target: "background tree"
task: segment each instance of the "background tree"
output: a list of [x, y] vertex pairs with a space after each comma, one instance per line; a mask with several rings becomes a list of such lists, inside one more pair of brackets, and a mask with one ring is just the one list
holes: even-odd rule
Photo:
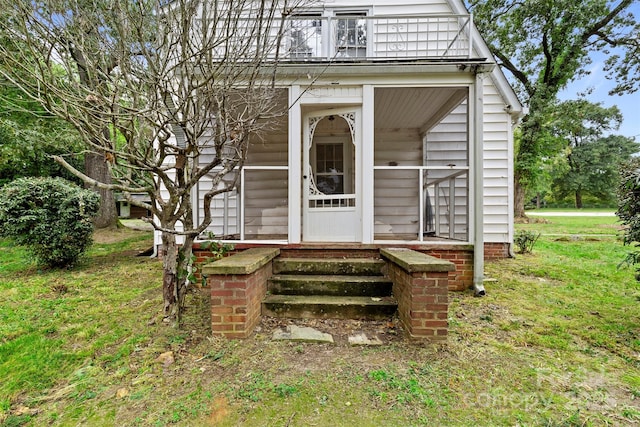
[[[542, 169], [540, 164], [563, 148], [556, 144], [557, 139], [550, 137], [548, 124], [558, 92], [572, 80], [588, 72], [586, 66], [590, 63], [589, 54], [596, 50], [604, 51], [607, 46], [622, 48], [631, 57], [637, 58], [637, 36], [640, 26], [627, 11], [634, 0], [609, 1], [605, 0], [587, 0], [579, 2], [568, 0], [545, 1], [541, 0], [520, 1], [514, 0], [470, 0], [469, 5], [474, 15], [474, 19], [499, 64], [515, 85], [520, 98], [529, 108], [529, 112], [523, 119], [521, 125], [522, 137], [515, 156], [515, 216], [524, 216], [525, 190], [535, 184]], [[610, 66], [623, 74], [637, 72], [637, 64], [627, 69], [617, 68], [615, 60]], [[638, 82], [630, 78], [629, 86], [619, 88], [627, 91]]]
[[[194, 240], [211, 222], [211, 202], [214, 196], [232, 189], [239, 174], [231, 173], [244, 164], [250, 136], [269, 126], [270, 118], [286, 113], [287, 106], [278, 101], [283, 93], [273, 86], [277, 68], [277, 56], [286, 27], [280, 21], [303, 5], [301, 1], [217, 1], [179, 0], [171, 2], [139, 1], [108, 1], [68, 2], [64, 0], [22, 1], [0, 0], [0, 7], [10, 18], [0, 24], [0, 31], [24, 47], [6, 61], [0, 73], [44, 106], [48, 112], [64, 119], [77, 129], [88, 151], [102, 153], [113, 180], [111, 184], [96, 180], [74, 167], [62, 155], [54, 158], [88, 184], [106, 190], [118, 190], [125, 193], [146, 192], [151, 199], [150, 205], [129, 199], [132, 204], [149, 209], [154, 215], [153, 225], [162, 235], [164, 313], [167, 317], [178, 318], [187, 288], [186, 274]], [[194, 224], [192, 190], [206, 174], [212, 179], [211, 188], [201, 188], [203, 219]], [[0, 45], [0, 56], [8, 54]]]
[[563, 198], [570, 194], [574, 196], [576, 208], [583, 208], [583, 196], [588, 195], [596, 197], [606, 202], [614, 203], [620, 164], [639, 151], [639, 145], [633, 139], [617, 135], [603, 136], [607, 132], [617, 130], [622, 120], [622, 115], [617, 107], [606, 108], [598, 104], [594, 104], [584, 100], [561, 102], [555, 115], [556, 119], [553, 126], [558, 136], [567, 142], [567, 147], [562, 153], [566, 167], [555, 167], [554, 172], [553, 190], [555, 198]]
[[[0, 173], [5, 181], [17, 176], [61, 176], [78, 180], [46, 155], [68, 153], [75, 151], [80, 153], [69, 159], [75, 167], [78, 161], [85, 162], [84, 171], [93, 177], [103, 182], [109, 182], [108, 169], [101, 163], [93, 161], [95, 154], [92, 150], [81, 151], [79, 143], [81, 138], [68, 124], [49, 113], [34, 99], [38, 97], [38, 93], [27, 95], [23, 92], [33, 86], [39, 91], [38, 85], [19, 85], [4, 76], [0, 75], [0, 150], [3, 155], [0, 165]], [[25, 59], [28, 51], [24, 37], [14, 37], [9, 31], [0, 31], [0, 44], [3, 54], [0, 58], [0, 69], [11, 69], [16, 56]], [[94, 224], [101, 228], [115, 226], [117, 222], [117, 214], [113, 192], [94, 188], [101, 196], [99, 214], [94, 217]], [[0, 10], [0, 22], [9, 27], [13, 19], [8, 10]], [[13, 74], [21, 73], [20, 80], [29, 80], [35, 71], [26, 72], [25, 67], [13, 70]], [[37, 65], [37, 60], [30, 56], [27, 63]], [[55, 69], [57, 64], [53, 63], [51, 67]]]
[[[611, 90], [611, 94], [635, 93], [640, 87], [639, 83], [640, 77], [640, 37], [637, 36], [638, 32], [638, 24], [631, 32], [612, 33], [614, 34], [603, 35], [604, 42], [602, 44], [606, 52], [611, 53], [606, 62], [605, 70], [610, 71], [617, 85]], [[632, 37], [635, 31], [636, 36]]]
[[[24, 96], [22, 92], [5, 82], [0, 82], [0, 186], [19, 177], [38, 176], [62, 177], [81, 182], [59, 164], [52, 160], [49, 156], [81, 151], [81, 145], [77, 132], [64, 121], [53, 117], [44, 110], [39, 104]], [[68, 159], [74, 166], [81, 167], [82, 158], [79, 156]]]
[[[113, 52], [109, 49], [104, 48], [105, 37], [119, 37], [109, 29], [109, 23], [105, 21], [106, 26], [99, 25], [94, 19], [94, 14], [100, 15], [102, 11], [108, 10], [109, 6], [96, 1], [76, 2], [71, 10], [64, 2], [49, 6], [49, 13], [60, 14], [72, 12], [72, 16], [68, 16], [68, 24], [65, 28], [66, 34], [57, 33], [57, 37], [64, 37], [56, 47], [59, 54], [68, 60], [73, 61], [73, 71], [76, 85], [84, 86], [87, 93], [104, 92], [104, 87], [110, 84], [108, 77], [118, 65], [120, 52]], [[93, 136], [94, 140], [84, 154], [84, 173], [93, 180], [107, 185], [112, 183], [111, 171], [109, 164], [115, 161], [114, 156], [107, 150], [101, 148], [102, 144], [97, 136]], [[96, 186], [86, 182], [87, 187], [99, 193], [101, 202], [99, 211], [94, 221], [97, 228], [107, 228], [117, 226], [117, 212], [114, 192], [106, 186]], [[104, 139], [111, 138], [110, 131], [108, 125], [97, 120], [92, 120], [91, 126], [105, 126], [100, 131], [91, 133], [102, 133]], [[94, 102], [90, 95], [85, 101], [89, 103]], [[72, 70], [66, 67], [67, 74]], [[128, 5], [124, 2], [124, 7], [136, 5]], [[44, 21], [39, 24], [48, 25]]]

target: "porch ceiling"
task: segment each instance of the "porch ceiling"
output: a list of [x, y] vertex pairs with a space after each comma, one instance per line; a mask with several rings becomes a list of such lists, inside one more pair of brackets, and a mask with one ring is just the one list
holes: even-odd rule
[[468, 90], [466, 87], [442, 87], [426, 88], [402, 87], [400, 88], [376, 88], [374, 97], [375, 103], [375, 118], [376, 128], [383, 129], [399, 128], [404, 129], [419, 129], [422, 134], [435, 125], [466, 98]]

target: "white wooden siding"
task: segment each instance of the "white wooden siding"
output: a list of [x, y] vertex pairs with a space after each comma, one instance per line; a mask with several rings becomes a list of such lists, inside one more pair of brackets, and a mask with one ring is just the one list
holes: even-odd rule
[[[431, 0], [395, 1], [391, 2], [388, 0], [350, 0], [347, 2], [341, 1], [326, 1], [324, 7], [340, 9], [347, 11], [369, 11], [373, 7], [374, 15], [405, 14], [452, 13], [452, 8], [446, 0]], [[313, 2], [309, 8], [313, 10]]]
[[425, 164], [428, 166], [469, 166], [468, 153], [468, 144], [467, 103], [465, 102], [456, 108], [438, 124], [429, 131], [426, 136], [426, 143]]
[[[348, 4], [355, 9], [359, 7], [365, 10], [373, 5], [374, 15], [385, 15], [396, 14], [400, 15], [409, 14], [428, 14], [451, 13], [452, 9], [446, 0], [401, 1], [395, 2], [391, 2], [388, 0], [350, 0]], [[344, 4], [343, 2], [336, 2], [332, 5], [339, 6]]]
[[362, 102], [362, 86], [342, 86], [322, 87], [318, 86], [307, 88], [306, 90], [302, 95], [301, 102], [308, 104], [319, 103]]
[[278, 133], [269, 135], [262, 139], [257, 138], [250, 144], [248, 152], [247, 165], [256, 166], [286, 166], [288, 162], [288, 152], [287, 135], [285, 134]]
[[[211, 204], [211, 213], [212, 219], [211, 223], [206, 231], [212, 232], [215, 236], [219, 237], [238, 234], [240, 232], [239, 225], [239, 199], [237, 190], [232, 192], [218, 195], [213, 198]], [[197, 221], [200, 222], [204, 217], [204, 211], [202, 203], [205, 194], [212, 189], [212, 180], [210, 176], [206, 176], [197, 184], [198, 204], [196, 208]], [[227, 177], [232, 180], [232, 174]]]
[[245, 233], [248, 238], [286, 238], [288, 229], [288, 190], [287, 171], [257, 170], [245, 169]]
[[244, 171], [245, 176], [244, 193], [245, 210], [244, 215], [245, 233], [247, 237], [251, 239], [286, 238], [288, 231], [288, 170], [251, 170], [250, 166], [288, 166], [288, 149], [287, 136], [278, 132], [267, 136], [262, 139], [253, 141], [250, 145], [248, 153], [247, 166]]
[[510, 242], [511, 238], [510, 231], [510, 213], [513, 208], [510, 194], [512, 187], [510, 180], [512, 166], [509, 157], [509, 143], [511, 120], [510, 116], [505, 110], [505, 103], [494, 84], [492, 79], [488, 78], [484, 80], [484, 114], [483, 125], [484, 147], [483, 153], [484, 165], [484, 197], [483, 201], [484, 217], [484, 242]]

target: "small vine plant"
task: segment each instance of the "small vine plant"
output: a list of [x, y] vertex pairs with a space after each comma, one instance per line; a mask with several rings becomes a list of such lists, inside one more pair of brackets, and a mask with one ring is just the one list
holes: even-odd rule
[[532, 253], [533, 248], [541, 235], [541, 233], [527, 230], [520, 230], [515, 233], [514, 239], [514, 243], [516, 247], [516, 252], [520, 254]]
[[231, 244], [223, 243], [217, 240], [215, 235], [211, 232], [207, 232], [205, 235], [204, 240], [200, 245], [200, 249], [205, 252], [210, 252], [212, 255], [208, 257], [201, 263], [196, 262], [197, 258], [195, 254], [192, 253], [189, 264], [189, 269], [187, 279], [190, 283], [200, 283], [201, 286], [206, 286], [206, 277], [201, 274], [199, 278], [197, 276], [197, 272], [200, 271], [202, 265], [209, 263], [222, 258], [229, 252], [233, 250], [234, 246]]

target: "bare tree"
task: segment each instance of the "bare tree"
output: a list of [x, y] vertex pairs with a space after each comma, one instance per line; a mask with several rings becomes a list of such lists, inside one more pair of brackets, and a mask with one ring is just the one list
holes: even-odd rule
[[[62, 155], [54, 159], [90, 185], [100, 189], [121, 191], [126, 195], [143, 192], [149, 195], [151, 204], [142, 203], [130, 197], [130, 202], [149, 209], [154, 215], [153, 226], [162, 233], [164, 315], [169, 318], [178, 318], [187, 288], [186, 272], [194, 241], [211, 223], [211, 200], [218, 194], [232, 190], [238, 174], [231, 172], [243, 166], [250, 136], [269, 126], [269, 119], [285, 113], [275, 100], [278, 90], [274, 83], [286, 17], [302, 6], [303, 0], [238, 0], [234, 1], [198, 0], [155, 1], [103, 0], [72, 1], [60, 0], [0, 0], [1, 8], [10, 16], [0, 24], [0, 30], [24, 47], [13, 53], [0, 73], [44, 105], [48, 111], [70, 122], [82, 135], [87, 152], [100, 155], [112, 178], [112, 182], [100, 182], [72, 167]], [[213, 183], [202, 199], [203, 219], [194, 224], [192, 189], [207, 174]], [[0, 46], [0, 55], [8, 54], [4, 46]]]

